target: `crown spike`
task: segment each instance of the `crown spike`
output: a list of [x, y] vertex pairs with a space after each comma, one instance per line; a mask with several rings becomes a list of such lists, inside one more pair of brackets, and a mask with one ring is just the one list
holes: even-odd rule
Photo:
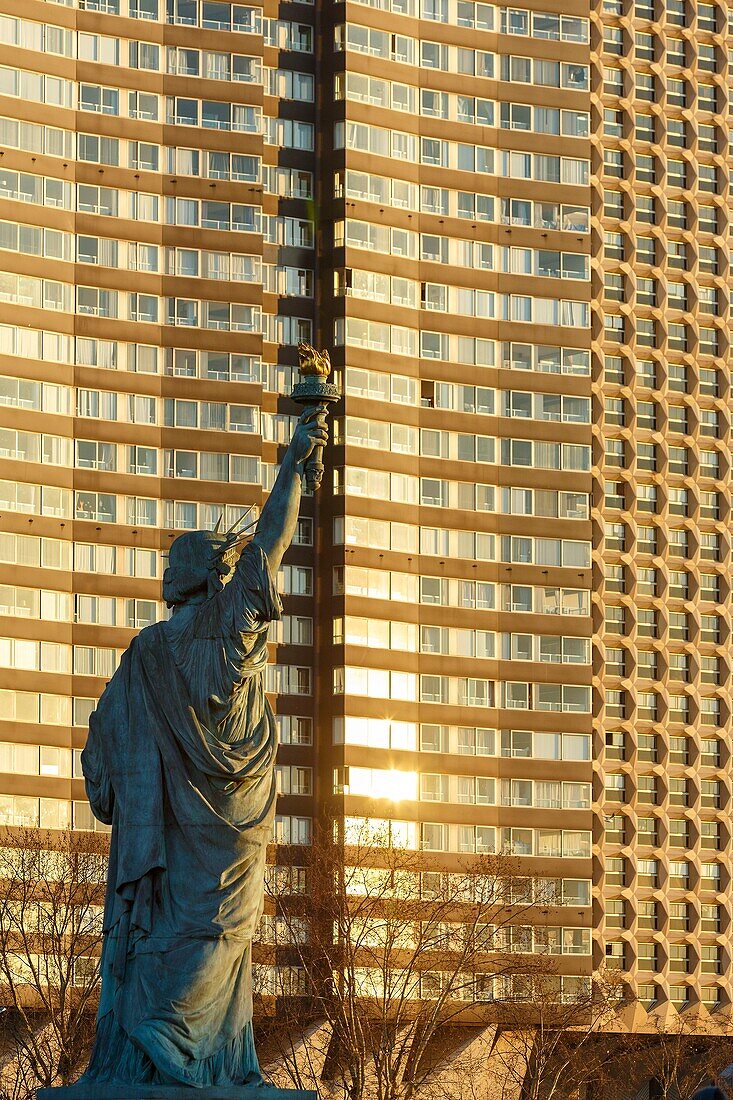
[[251, 513], [253, 509], [254, 505], [250, 505], [246, 511], [235, 521], [226, 533], [227, 540], [230, 536], [234, 535]]
[[215, 527], [213, 531], [214, 534], [219, 534], [223, 521], [223, 511], [222, 511], [216, 523]]
[[[250, 522], [243, 526], [234, 534], [228, 533], [226, 537], [226, 541], [220, 549], [212, 554], [209, 560], [210, 564], [214, 565], [219, 561], [226, 560], [247, 540], [252, 537], [253, 531], [256, 527], [257, 519], [253, 518]], [[238, 522], [241, 523], [246, 517], [246, 513]]]
[[238, 532], [231, 545], [236, 546], [240, 542], [249, 536], [252, 531], [256, 526], [256, 521], [253, 521], [244, 527]]

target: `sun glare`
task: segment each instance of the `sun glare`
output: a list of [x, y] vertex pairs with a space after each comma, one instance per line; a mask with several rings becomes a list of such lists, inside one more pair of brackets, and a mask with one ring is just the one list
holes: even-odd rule
[[413, 771], [402, 771], [395, 769], [374, 769], [351, 766], [349, 770], [349, 794], [378, 799], [388, 799], [395, 802], [416, 800], [418, 796], [418, 774]]

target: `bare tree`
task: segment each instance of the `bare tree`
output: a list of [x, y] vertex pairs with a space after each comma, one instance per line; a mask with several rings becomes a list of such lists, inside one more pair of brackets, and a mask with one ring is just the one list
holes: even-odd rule
[[271, 893], [272, 913], [265, 921], [271, 946], [260, 950], [259, 958], [276, 964], [278, 988], [259, 989], [277, 997], [277, 1024], [269, 1027], [273, 1056], [287, 1082], [351, 1100], [408, 1100], [441, 1089], [434, 1072], [450, 1037], [463, 1026], [489, 1021], [508, 980], [553, 968], [551, 959], [525, 954], [517, 941], [537, 900], [526, 894], [526, 879], [517, 875], [518, 861], [490, 854], [465, 859], [449, 871], [433, 856], [391, 844], [372, 830], [350, 838], [347, 845], [334, 843], [330, 829], [322, 830], [302, 856], [308, 880], [307, 894], [284, 897], [278, 889]]
[[5, 1048], [4, 1088], [11, 1100], [27, 1100], [38, 1087], [72, 1083], [84, 1068], [93, 1042], [100, 981], [99, 973], [107, 838], [98, 834], [30, 829], [6, 829], [0, 836], [0, 997], [5, 1010], [0, 1020], [0, 1035]]
[[685, 1100], [698, 1089], [709, 1084], [720, 1083], [720, 1073], [733, 1059], [733, 1039], [716, 1027], [712, 1019], [702, 1019], [697, 1016], [687, 1019], [684, 1013], [670, 1019], [657, 1019], [654, 1032], [645, 1039], [644, 1049], [638, 1057], [644, 1067], [645, 1077], [655, 1079], [660, 1100]]
[[620, 984], [610, 980], [583, 978], [561, 981], [557, 974], [532, 975], [518, 997], [502, 1003], [500, 1033], [494, 1051], [495, 1062], [501, 1066], [504, 1098], [521, 1096], [523, 1100], [556, 1100], [578, 1093], [581, 1087], [605, 1077], [607, 1067], [602, 1045], [597, 1043], [598, 1037], [620, 1006], [622, 991]]

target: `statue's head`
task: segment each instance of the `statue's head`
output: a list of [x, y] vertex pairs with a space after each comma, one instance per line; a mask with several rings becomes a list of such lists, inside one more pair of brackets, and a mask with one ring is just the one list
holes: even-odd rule
[[168, 564], [163, 577], [163, 597], [168, 607], [179, 606], [197, 597], [210, 597], [223, 587], [222, 578], [229, 573], [230, 567], [224, 558], [232, 540], [225, 535], [210, 531], [193, 531], [183, 533], [174, 540], [170, 547]]
[[222, 578], [229, 574], [242, 546], [251, 536], [257, 519], [250, 518], [253, 511], [251, 507], [244, 510], [240, 516], [226, 532], [221, 533], [223, 514], [219, 519], [213, 531], [203, 530], [183, 533], [174, 540], [169, 551], [168, 565], [163, 576], [163, 598], [170, 609], [180, 606], [194, 599], [198, 602], [203, 598], [209, 598], [223, 588]]

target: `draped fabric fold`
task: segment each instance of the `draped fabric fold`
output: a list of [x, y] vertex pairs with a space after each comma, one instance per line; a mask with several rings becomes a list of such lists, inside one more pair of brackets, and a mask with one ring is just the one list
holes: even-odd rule
[[277, 742], [274, 718], [263, 692], [268, 623], [280, 615], [280, 605], [265, 555], [253, 542], [244, 549], [230, 583], [205, 602], [180, 607], [169, 621], [147, 628], [133, 641], [91, 718], [88, 742], [82, 757], [88, 796], [96, 816], [112, 826], [109, 875], [105, 905], [101, 996], [95, 1049], [85, 1078], [117, 1083], [250, 1084], [261, 1081], [252, 1038], [251, 941], [261, 913], [266, 846], [271, 836], [275, 797], [274, 762]]

